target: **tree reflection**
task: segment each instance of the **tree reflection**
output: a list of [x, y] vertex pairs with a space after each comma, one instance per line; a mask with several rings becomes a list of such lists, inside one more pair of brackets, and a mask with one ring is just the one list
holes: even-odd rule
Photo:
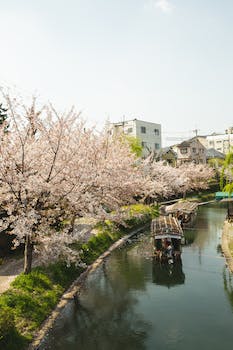
[[191, 245], [194, 241], [196, 237], [196, 231], [195, 229], [191, 230], [193, 229], [185, 229], [184, 232], [185, 244], [184, 242], [185, 246]]
[[231, 272], [226, 268], [224, 268], [223, 273], [224, 289], [225, 291], [232, 308], [233, 310], [233, 280]]
[[134, 254], [131, 255], [121, 251], [121, 263], [116, 256], [111, 258], [111, 264], [104, 264], [101, 269], [89, 277], [86, 287], [79, 297], [78, 302], [74, 303], [67, 311], [63, 313], [62, 317], [50, 335], [48, 341], [49, 345], [45, 344], [40, 349], [73, 350], [132, 350], [146, 350], [145, 342], [150, 325], [141, 318], [143, 317], [134, 310], [137, 303], [137, 299], [134, 295], [134, 290], [141, 290], [145, 288], [144, 275], [143, 270], [140, 266], [140, 262], [136, 259]]

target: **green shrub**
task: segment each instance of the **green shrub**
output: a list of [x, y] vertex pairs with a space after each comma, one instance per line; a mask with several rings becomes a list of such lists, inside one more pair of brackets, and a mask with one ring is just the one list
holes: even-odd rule
[[54, 264], [51, 264], [46, 267], [41, 268], [41, 269], [45, 274], [49, 276], [49, 277], [53, 283], [54, 284], [59, 284], [62, 289], [64, 289], [68, 288], [72, 281], [81, 273], [83, 269], [72, 264], [69, 266], [64, 262], [61, 261]]

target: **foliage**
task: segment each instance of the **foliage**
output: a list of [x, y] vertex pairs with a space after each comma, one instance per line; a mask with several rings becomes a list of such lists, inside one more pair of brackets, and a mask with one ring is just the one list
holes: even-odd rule
[[233, 151], [232, 151], [227, 154], [223, 165], [221, 174], [220, 179], [220, 189], [226, 192], [229, 192], [230, 195], [233, 191]]
[[170, 198], [171, 196], [184, 195], [188, 192], [206, 189], [209, 187], [211, 181], [215, 174], [213, 170], [210, 166], [206, 165], [190, 163], [182, 165], [178, 167], [173, 167], [168, 165], [164, 165], [163, 161], [158, 162], [154, 162], [149, 158], [145, 160], [144, 165], [144, 173], [149, 177], [149, 181], [147, 183], [147, 196], [151, 198], [157, 199]]
[[217, 169], [223, 166], [224, 164], [224, 159], [217, 158], [213, 158], [208, 160], [208, 164], [215, 169]]
[[124, 137], [128, 143], [133, 154], [134, 154], [138, 157], [140, 157], [142, 156], [143, 148], [139, 139], [133, 136], [128, 135], [124, 135]]

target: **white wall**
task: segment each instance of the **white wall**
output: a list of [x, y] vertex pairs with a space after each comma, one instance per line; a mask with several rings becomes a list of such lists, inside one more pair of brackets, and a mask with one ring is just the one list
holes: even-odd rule
[[215, 135], [207, 136], [208, 148], [213, 148], [225, 154], [229, 152], [230, 151], [230, 147], [233, 147], [233, 134], [223, 134], [221, 135]]

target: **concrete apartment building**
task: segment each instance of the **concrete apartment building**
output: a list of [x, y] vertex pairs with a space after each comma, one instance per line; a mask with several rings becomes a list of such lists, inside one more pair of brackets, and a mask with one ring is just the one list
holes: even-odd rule
[[225, 134], [214, 134], [207, 136], [206, 135], [207, 148], [213, 148], [218, 151], [225, 154], [229, 152], [233, 146], [233, 127], [229, 127], [226, 131]]
[[149, 153], [153, 152], [157, 153], [161, 148], [161, 124], [143, 121], [135, 118], [135, 119], [124, 121], [117, 123], [110, 123], [110, 130], [113, 134], [118, 133], [123, 133], [127, 135], [135, 137], [139, 139], [142, 145], [143, 149], [143, 156], [147, 156]]
[[225, 134], [220, 134], [214, 133], [210, 135], [204, 136], [197, 136], [200, 142], [204, 145], [206, 149], [214, 149], [219, 152], [226, 154], [233, 148], [233, 127], [229, 127], [225, 132]]

